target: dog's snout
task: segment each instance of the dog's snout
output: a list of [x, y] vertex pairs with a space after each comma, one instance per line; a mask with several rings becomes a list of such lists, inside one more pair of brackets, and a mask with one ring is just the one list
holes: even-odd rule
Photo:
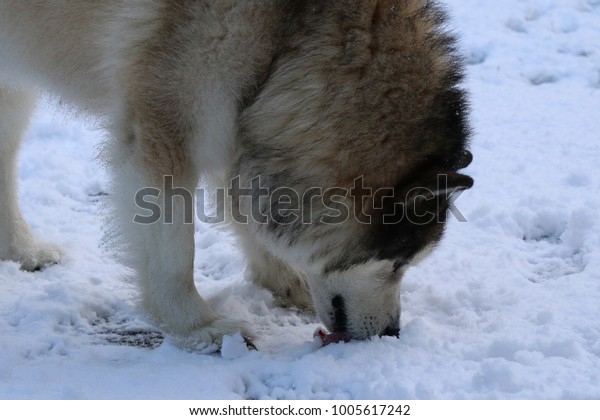
[[347, 323], [348, 323], [346, 311], [345, 304], [343, 297], [339, 295], [336, 295], [331, 302], [334, 312], [334, 332], [346, 332], [348, 327]]
[[382, 336], [390, 336], [399, 337], [400, 332], [400, 328], [399, 325], [388, 325], [385, 329], [382, 334]]

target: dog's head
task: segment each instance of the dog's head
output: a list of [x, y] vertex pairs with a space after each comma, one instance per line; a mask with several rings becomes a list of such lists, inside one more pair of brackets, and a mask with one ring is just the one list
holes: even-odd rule
[[[471, 155], [466, 150], [469, 134], [466, 94], [460, 85], [463, 77], [462, 60], [456, 53], [455, 38], [444, 30], [445, 15], [435, 2], [380, 0], [359, 1], [345, 0], [337, 2], [310, 1], [295, 9], [264, 82], [243, 112], [240, 124], [240, 154], [237, 170], [246, 181], [258, 176], [269, 189], [287, 188], [299, 194], [302, 212], [308, 208], [313, 213], [288, 224], [274, 223], [256, 227], [257, 233], [269, 239], [282, 257], [306, 270], [317, 313], [331, 330], [359, 340], [375, 335], [397, 335], [399, 328], [399, 282], [406, 269], [428, 254], [441, 238], [453, 195], [472, 186], [472, 179], [456, 172], [470, 163]], [[280, 204], [271, 199], [271, 211]], [[313, 201], [315, 188], [321, 198]]]
[[[398, 335], [400, 327], [400, 309], [399, 290], [401, 278], [409, 267], [417, 264], [430, 253], [442, 237], [447, 218], [451, 211], [457, 217], [462, 217], [452, 202], [462, 191], [471, 187], [474, 181], [469, 177], [453, 171], [437, 174], [432, 178], [433, 173], [425, 174], [426, 178], [369, 196], [375, 201], [374, 205], [361, 207], [361, 216], [355, 206], [354, 215], [329, 234], [333, 245], [315, 254], [314, 262], [320, 261], [317, 255], [322, 255], [320, 270], [308, 276], [317, 313], [329, 329], [340, 337], [362, 339], [377, 335]], [[458, 166], [465, 166], [471, 161], [471, 154], [467, 151]], [[355, 199], [354, 203], [366, 201]]]

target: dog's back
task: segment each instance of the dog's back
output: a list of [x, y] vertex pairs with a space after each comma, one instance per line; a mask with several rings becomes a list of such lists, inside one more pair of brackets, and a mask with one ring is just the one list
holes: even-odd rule
[[58, 94], [65, 102], [75, 104], [82, 110], [92, 113], [102, 111], [106, 108], [114, 82], [113, 78], [116, 74], [123, 58], [134, 59], [136, 52], [135, 47], [137, 42], [146, 38], [160, 25], [160, 2], [155, 1], [139, 2], [129, 2], [122, 0], [93, 1], [89, 0], [73, 2], [68, 0], [46, 1], [9, 1], [0, 3], [0, 81], [28, 89], [37, 88]]

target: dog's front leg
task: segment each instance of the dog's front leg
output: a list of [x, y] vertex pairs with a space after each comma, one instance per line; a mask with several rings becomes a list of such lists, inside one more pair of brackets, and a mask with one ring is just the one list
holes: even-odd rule
[[146, 310], [184, 347], [194, 349], [217, 349], [224, 335], [240, 332], [246, 337], [250, 336], [245, 323], [226, 319], [216, 314], [198, 293], [193, 281], [194, 237], [193, 193], [197, 183], [197, 178], [188, 161], [177, 150], [173, 150], [174, 144], [170, 143], [160, 146], [155, 143], [144, 144], [144, 139], [136, 138], [132, 143], [124, 144], [111, 160], [114, 167], [114, 217], [119, 224], [117, 234], [122, 240], [123, 253], [128, 259], [127, 263], [136, 271], [139, 280], [143, 304]]
[[51, 244], [37, 242], [19, 210], [16, 183], [17, 185], [17, 168], [16, 164], [17, 154], [22, 137], [35, 104], [37, 94], [30, 92], [25, 92], [0, 86], [0, 260], [12, 260], [20, 263], [23, 270], [35, 271], [58, 262], [62, 253], [59, 247]]

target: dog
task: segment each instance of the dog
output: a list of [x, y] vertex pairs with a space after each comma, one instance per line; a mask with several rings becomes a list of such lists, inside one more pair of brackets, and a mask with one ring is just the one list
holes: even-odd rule
[[[457, 172], [471, 162], [467, 94], [462, 86], [464, 69], [455, 37], [446, 30], [447, 16], [440, 4], [424, 0], [168, 0], [42, 1], [0, 2], [0, 259], [17, 261], [24, 270], [38, 270], [59, 262], [63, 252], [56, 246], [37, 242], [17, 208], [15, 158], [39, 91], [49, 92], [82, 112], [97, 118], [110, 135], [101, 157], [112, 173], [110, 220], [114, 220], [114, 242], [139, 281], [142, 305], [162, 329], [190, 349], [220, 344], [223, 336], [238, 333], [251, 338], [251, 328], [243, 322], [222, 317], [198, 294], [193, 281], [194, 229], [185, 201], [167, 194], [165, 184], [168, 178], [172, 191], [194, 191], [202, 178], [227, 191], [222, 203], [248, 261], [248, 276], [271, 291], [284, 304], [315, 311], [330, 332], [328, 341], [359, 340], [379, 335], [398, 336], [400, 329], [399, 283], [406, 269], [426, 256], [441, 239], [453, 197], [472, 186], [473, 179]], [[158, 211], [159, 221], [139, 223], [141, 212], [150, 208]], [[139, 191], [158, 191], [154, 194], [139, 196]]]

